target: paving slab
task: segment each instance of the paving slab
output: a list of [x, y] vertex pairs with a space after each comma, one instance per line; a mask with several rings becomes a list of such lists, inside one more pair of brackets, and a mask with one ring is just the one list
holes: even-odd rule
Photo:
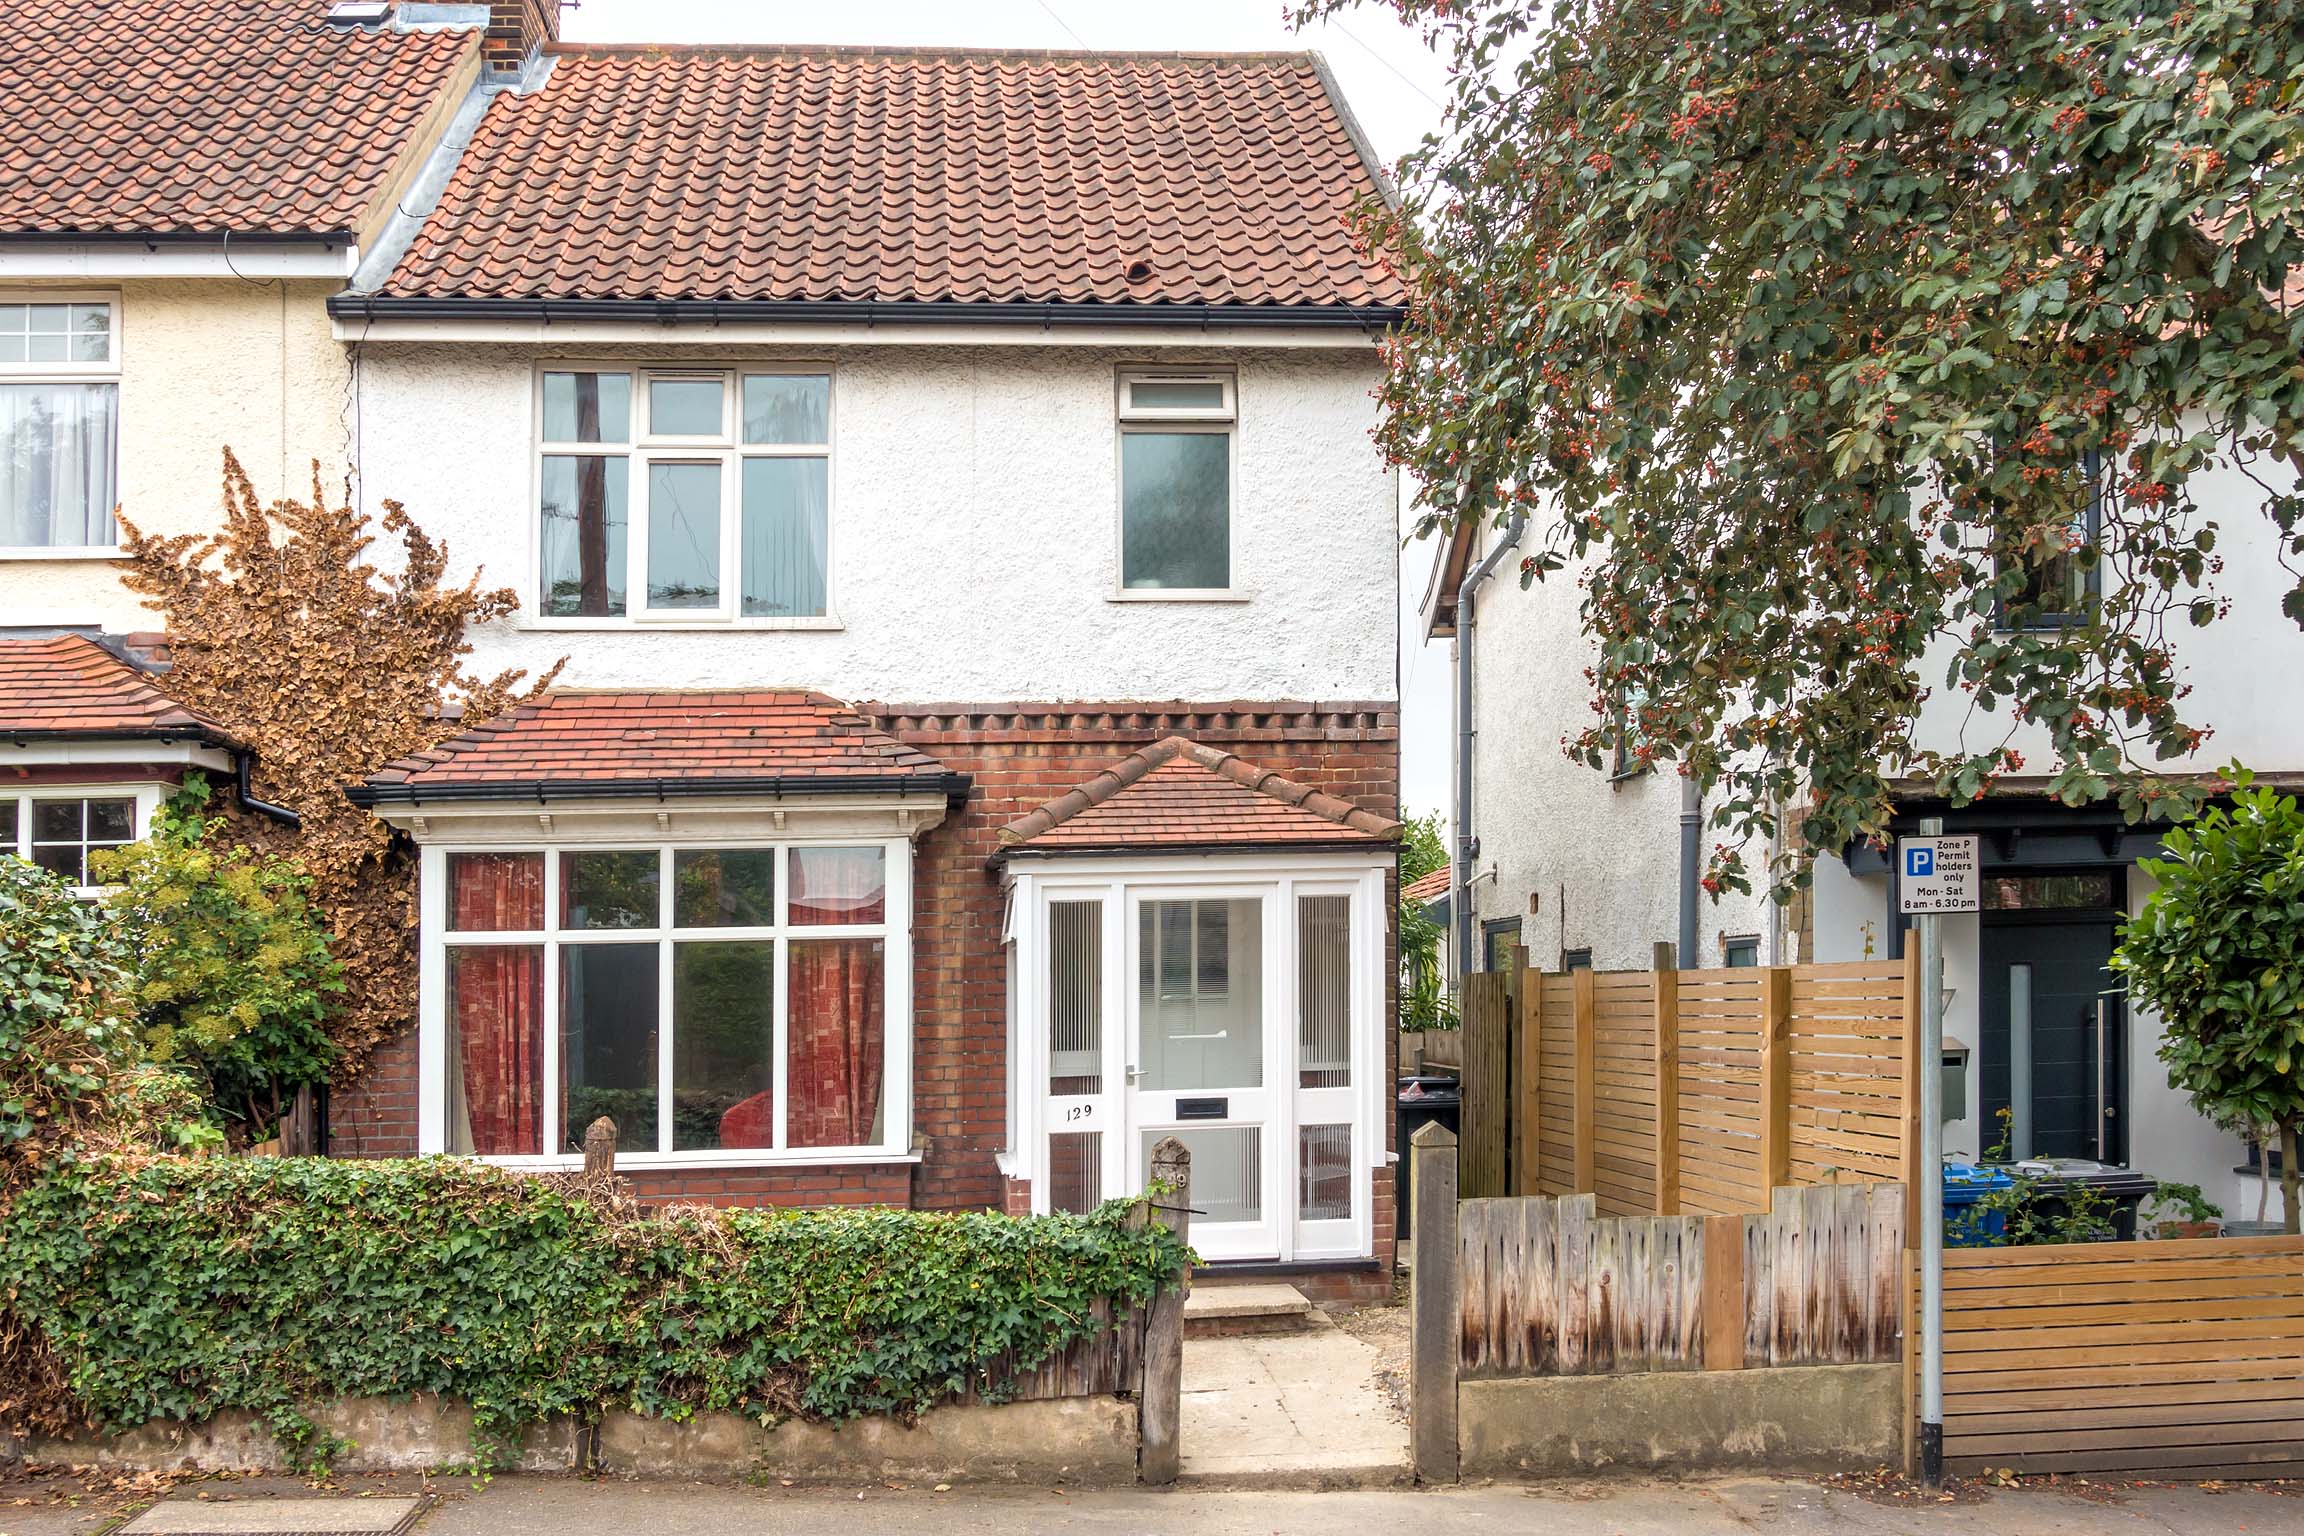
[[118, 1536], [396, 1536], [412, 1527], [423, 1506], [423, 1499], [411, 1497], [271, 1498], [221, 1500], [165, 1499], [122, 1527]]
[[1379, 1385], [1379, 1351], [1314, 1312], [1307, 1332], [1185, 1339], [1180, 1435], [1182, 1481], [1203, 1486], [1290, 1488], [1383, 1487], [1407, 1481], [1408, 1426]]
[[1295, 1287], [1283, 1284], [1255, 1283], [1197, 1287], [1188, 1294], [1183, 1309], [1186, 1322], [1225, 1320], [1253, 1317], [1287, 1316], [1304, 1317], [1314, 1312], [1313, 1304]]

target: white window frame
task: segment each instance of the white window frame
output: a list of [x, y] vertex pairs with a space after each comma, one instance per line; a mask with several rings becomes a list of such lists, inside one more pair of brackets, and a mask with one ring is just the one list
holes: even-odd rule
[[[1240, 578], [1239, 415], [1236, 371], [1227, 368], [1131, 367], [1117, 371], [1115, 382], [1113, 586], [1108, 599], [1119, 602], [1238, 602], [1248, 600]], [[1125, 438], [1138, 433], [1173, 435], [1180, 432], [1223, 436], [1227, 443], [1227, 586], [1216, 588], [1133, 588], [1126, 585]], [[1216, 383], [1223, 391], [1220, 407], [1139, 407], [1131, 404], [1131, 385], [1145, 383]]]
[[[723, 1168], [917, 1162], [912, 1146], [912, 848], [908, 837], [863, 835], [760, 838], [715, 833], [659, 840], [447, 841], [421, 849], [418, 1149], [423, 1154], [446, 1153], [447, 1146], [447, 951], [450, 947], [519, 946], [542, 948], [540, 1121], [548, 1145], [561, 1118], [559, 951], [574, 944], [654, 943], [658, 949], [656, 1151], [618, 1151], [617, 1165], [628, 1168]], [[678, 943], [747, 942], [774, 944], [776, 984], [773, 1017], [774, 1147], [672, 1151], [675, 1048], [672, 947]], [[789, 1011], [786, 958], [793, 939], [881, 938], [884, 947], [882, 1141], [854, 1147], [788, 1147]], [[775, 852], [777, 924], [745, 927], [680, 927], [673, 924], [675, 850], [767, 849]], [[567, 930], [559, 926], [560, 859], [567, 853], [654, 851], [659, 855], [659, 923], [648, 929]], [[546, 927], [534, 930], [449, 932], [447, 859], [459, 853], [542, 854]], [[791, 849], [808, 847], [853, 848], [870, 846], [884, 850], [885, 916], [879, 924], [792, 924], [789, 919]], [[582, 1167], [581, 1151], [531, 1154], [473, 1156], [474, 1161], [528, 1171]]]
[[[0, 362], [0, 384], [66, 384], [111, 383], [119, 392], [122, 378], [122, 296], [118, 290], [0, 289], [0, 304], [107, 304], [109, 324], [108, 358], [105, 362], [52, 361]], [[118, 528], [115, 520], [113, 543], [81, 545], [0, 545], [0, 560], [115, 560], [125, 558], [117, 541]], [[120, 483], [119, 454], [116, 447], [113, 469], [115, 487]]]
[[[1362, 1259], [1373, 1253], [1373, 1181], [1389, 1167], [1384, 1107], [1392, 1087], [1383, 1057], [1389, 1016], [1384, 963], [1388, 934], [1384, 866], [1354, 854], [1280, 853], [1257, 856], [1155, 856], [1016, 861], [1009, 868], [1013, 953], [1009, 976], [1011, 1094], [1006, 1169], [1031, 1183], [1032, 1210], [1050, 1211], [1052, 1134], [1099, 1132], [1103, 1199], [1131, 1194], [1136, 1126], [1130, 1119], [1130, 998], [1136, 985], [1133, 900], [1256, 897], [1265, 913], [1266, 1077], [1277, 1106], [1264, 1128], [1276, 1152], [1266, 1153], [1265, 1208], [1278, 1214], [1278, 1261]], [[1047, 989], [1051, 942], [1049, 908], [1058, 901], [1102, 902], [1102, 1084], [1096, 1093], [1058, 1096], [1050, 1092]], [[1345, 1087], [1303, 1088], [1298, 1075], [1297, 897], [1339, 894], [1350, 898], [1351, 1083]], [[1349, 1220], [1301, 1220], [1295, 1179], [1302, 1126], [1348, 1123], [1352, 1128], [1353, 1214]]]
[[[125, 799], [134, 800], [131, 844], [149, 836], [151, 821], [164, 793], [173, 793], [173, 788], [144, 780], [97, 783], [64, 783], [30, 786], [0, 794], [0, 800], [14, 805], [16, 816], [16, 836], [12, 842], [0, 842], [0, 854], [10, 854], [31, 862], [34, 839], [32, 828], [33, 806], [39, 801]], [[95, 885], [74, 886], [75, 896], [95, 900], [115, 888]]]
[[[748, 629], [775, 630], [841, 630], [835, 581], [838, 543], [838, 372], [829, 362], [774, 360], [716, 366], [550, 357], [536, 361], [532, 383], [531, 479], [528, 502], [529, 549], [524, 628], [573, 630]], [[770, 458], [822, 459], [826, 467], [825, 614], [806, 616], [745, 616], [740, 613], [741, 498], [744, 462]], [[546, 457], [622, 458], [626, 464], [626, 611], [620, 615], [553, 616], [543, 612], [542, 482]], [[720, 470], [719, 565], [721, 595], [715, 608], [650, 609], [647, 605], [647, 551], [649, 520], [649, 469], [652, 464], [717, 462]], [[562, 372], [620, 374], [631, 380], [631, 419], [623, 440], [595, 443], [560, 442], [544, 438], [544, 376]], [[827, 436], [823, 444], [749, 444], [741, 442], [743, 380], [752, 377], [823, 377], [827, 382]], [[654, 434], [648, 428], [650, 385], [655, 380], [717, 378], [721, 385], [722, 423], [717, 436]]]

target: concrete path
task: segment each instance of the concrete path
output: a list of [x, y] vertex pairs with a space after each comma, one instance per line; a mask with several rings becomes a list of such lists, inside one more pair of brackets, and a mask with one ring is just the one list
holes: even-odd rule
[[[500, 1476], [480, 1486], [449, 1479], [433, 1479], [436, 1504], [418, 1521], [417, 1536], [1027, 1536], [1186, 1531], [1193, 1536], [1331, 1536], [1358, 1531], [1402, 1531], [1427, 1536], [2004, 1536], [2304, 1536], [2304, 1490], [2285, 1493], [2251, 1488], [1995, 1489], [1958, 1504], [1895, 1508], [1804, 1483], [1751, 1479], [1674, 1484], [1637, 1481], [1422, 1491], [1290, 1492], [1193, 1489], [1089, 1492], [909, 1488], [782, 1489]], [[87, 1536], [119, 1518], [92, 1508], [11, 1506], [12, 1486], [0, 1483], [0, 1532], [10, 1536]], [[262, 1495], [254, 1486], [234, 1486], [235, 1496]], [[281, 1492], [309, 1494], [290, 1480]]]
[[1408, 1480], [1408, 1425], [1378, 1386], [1378, 1351], [1314, 1312], [1305, 1332], [1188, 1339], [1184, 1343], [1181, 1439], [1181, 1475], [1188, 1484], [1277, 1488], [1383, 1487]]

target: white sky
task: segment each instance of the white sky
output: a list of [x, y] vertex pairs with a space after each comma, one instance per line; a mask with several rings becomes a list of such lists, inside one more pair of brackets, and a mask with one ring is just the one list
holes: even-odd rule
[[[803, 4], [782, 0], [581, 0], [564, 11], [563, 36], [572, 42], [805, 43], [1179, 51], [1258, 51], [1314, 49], [1322, 53], [1369, 139], [1388, 165], [1438, 125], [1446, 85], [1443, 65], [1387, 6], [1362, 1], [1337, 21], [1295, 31], [1283, 20], [1281, 0], [1159, 0], [1146, 6], [1103, 0], [872, 0]], [[1451, 713], [1446, 649], [1409, 643], [1401, 655], [1404, 801], [1411, 811], [1442, 809], [1446, 804]], [[1416, 634], [1414, 613], [1431, 567], [1431, 544], [1409, 545], [1402, 558], [1403, 634]]]

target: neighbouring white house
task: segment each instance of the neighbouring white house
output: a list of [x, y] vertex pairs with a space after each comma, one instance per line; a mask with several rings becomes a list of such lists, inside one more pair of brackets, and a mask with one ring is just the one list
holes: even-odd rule
[[[1505, 540], [1500, 528], [1464, 529], [1437, 547], [1424, 609], [1428, 635], [1449, 639], [1470, 673], [1470, 714], [1460, 715], [1458, 769], [1469, 769], [1469, 832], [1479, 849], [1469, 868], [1471, 967], [1486, 968], [1513, 942], [1540, 968], [1644, 969], [1657, 943], [1671, 944], [1685, 967], [1897, 958], [1908, 943], [1888, 853], [1860, 843], [1817, 859], [1812, 890], [1782, 906], [1760, 893], [1710, 898], [1692, 877], [1717, 837], [1674, 773], [1593, 771], [1569, 760], [1562, 746], [1590, 717], [1597, 647], [1580, 631], [1574, 568], [1522, 590], [1515, 555], [1504, 554], [1461, 606], [1464, 583]], [[2001, 1111], [2008, 1111], [2014, 1156], [2083, 1158], [2130, 1166], [2163, 1180], [2197, 1184], [2234, 1219], [2254, 1219], [2266, 1189], [2253, 1147], [2203, 1118], [2169, 1084], [2155, 1053], [2162, 1024], [2148, 1008], [2128, 1005], [2107, 965], [2120, 919], [2137, 911], [2154, 886], [2137, 862], [2156, 853], [2165, 825], [2123, 825], [2117, 806], [2066, 807], [2048, 795], [2044, 776], [2010, 775], [1984, 800], [1956, 808], [1917, 790], [1899, 800], [1893, 831], [1912, 836], [1927, 816], [1981, 839], [1984, 912], [1946, 920], [1947, 1155], [1975, 1157], [1999, 1140]], [[2225, 621], [2170, 636], [2193, 718], [2214, 728], [2197, 754], [2164, 765], [2172, 773], [2209, 773], [2236, 758], [2275, 783], [2304, 783], [2304, 717], [2297, 709], [2304, 639], [2278, 608], [2288, 580], [2255, 485], [2229, 469], [2204, 480], [2200, 503], [2221, 528], [2216, 592], [2231, 602]], [[2035, 766], [2050, 760], [2043, 731], [1969, 709], [1968, 696], [1937, 686], [1922, 712], [1922, 739], [1933, 744], [2013, 745]], [[1769, 850], [1751, 848], [1746, 866], [1764, 871]]]
[[1380, 339], [1405, 302], [1398, 279], [1353, 244], [1346, 213], [1385, 184], [1317, 57], [548, 46], [437, 154], [410, 238], [375, 255], [329, 307], [350, 356], [360, 504], [401, 501], [464, 572], [519, 592], [519, 615], [473, 635], [477, 668], [566, 666], [549, 701], [379, 774], [354, 794], [423, 847], [422, 1023], [331, 1111], [343, 1149], [470, 1153], [529, 1167], [570, 1163], [594, 1114], [610, 1113], [643, 1191], [721, 1199], [1078, 1209], [1143, 1187], [1151, 1145], [1177, 1134], [1195, 1153], [1194, 1242], [1207, 1258], [1375, 1293], [1390, 1263], [1390, 971], [1398, 789], [1394, 476], [1369, 446]]

